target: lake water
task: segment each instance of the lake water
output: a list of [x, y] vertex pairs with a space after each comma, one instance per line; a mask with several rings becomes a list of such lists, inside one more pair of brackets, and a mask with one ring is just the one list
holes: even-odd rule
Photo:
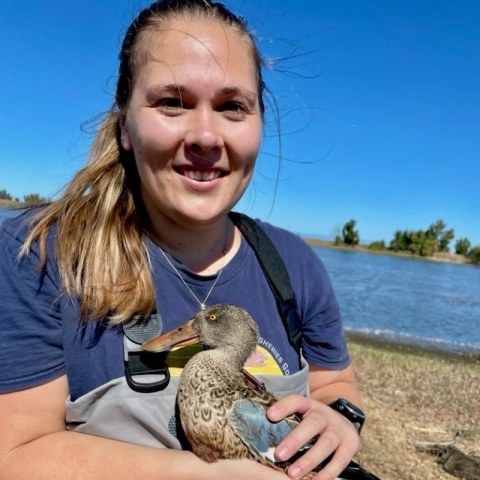
[[[480, 355], [480, 267], [430, 262], [420, 260], [324, 248], [313, 248], [327, 267], [339, 301], [346, 330], [374, 337], [433, 347], [454, 352], [472, 352]], [[18, 212], [0, 208], [0, 222]]]
[[329, 273], [339, 301], [346, 330], [357, 333], [456, 352], [467, 352], [480, 353], [480, 268], [468, 265], [458, 265], [382, 255], [322, 248], [314, 248], [316, 252], [325, 264]]

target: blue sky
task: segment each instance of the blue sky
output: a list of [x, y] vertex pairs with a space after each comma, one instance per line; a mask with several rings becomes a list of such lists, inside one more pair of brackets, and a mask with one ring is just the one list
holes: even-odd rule
[[[233, 0], [225, 2], [232, 10], [247, 17], [264, 54], [270, 58], [288, 58], [266, 75], [282, 118], [282, 164], [275, 198], [279, 135], [269, 114], [262, 149], [253, 183], [238, 208], [303, 235], [333, 236], [335, 230], [351, 218], [356, 219], [362, 242], [391, 239], [396, 229], [425, 229], [437, 219], [443, 219], [458, 237], [467, 237], [475, 244], [480, 244], [480, 2], [461, 0], [384, 1], [372, 0], [305, 1], [269, 0]], [[115, 82], [117, 53], [123, 32], [139, 8], [151, 2], [116, 0], [70, 2], [25, 0], [21, 2], [5, 2], [0, 17], [0, 86], [2, 94], [0, 113], [0, 186], [18, 198], [31, 192], [53, 197], [83, 164], [91, 137], [79, 129], [81, 124], [109, 107]]]

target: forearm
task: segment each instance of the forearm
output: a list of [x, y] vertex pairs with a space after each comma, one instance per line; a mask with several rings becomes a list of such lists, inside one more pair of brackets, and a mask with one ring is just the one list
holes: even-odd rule
[[50, 480], [57, 478], [64, 480], [92, 479], [139, 480], [160, 479], [179, 480], [210, 478], [208, 465], [196, 457], [193, 453], [177, 450], [148, 448], [84, 434], [66, 431], [47, 435], [17, 448], [7, 455], [0, 467], [0, 480]]
[[324, 387], [318, 388], [311, 392], [311, 397], [323, 403], [328, 404], [339, 398], [344, 398], [348, 400], [358, 407], [362, 408], [362, 401], [356, 383], [348, 382], [338, 382]]
[[358, 407], [362, 408], [362, 403], [354, 371], [351, 365], [341, 370], [328, 370], [319, 366], [310, 365], [309, 370], [309, 379], [310, 393], [311, 397], [323, 403], [328, 404], [339, 398], [344, 398], [348, 400]]

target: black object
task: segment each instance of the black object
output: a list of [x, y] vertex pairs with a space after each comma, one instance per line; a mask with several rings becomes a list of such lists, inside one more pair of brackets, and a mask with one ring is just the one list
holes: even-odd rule
[[243, 214], [236, 212], [229, 212], [229, 218], [241, 232], [253, 250], [272, 290], [276, 299], [279, 312], [290, 343], [296, 351], [299, 357], [300, 363], [300, 357], [302, 334], [300, 327], [300, 320], [296, 308], [294, 296], [289, 275], [284, 262], [273, 243], [260, 226], [251, 218]]
[[332, 402], [328, 406], [342, 415], [346, 418], [353, 424], [357, 431], [359, 436], [365, 422], [366, 417], [363, 411], [358, 407], [353, 404], [344, 398], [340, 398]]
[[[151, 393], [163, 390], [168, 386], [170, 379], [170, 373], [165, 361], [166, 356], [148, 352], [136, 351], [129, 351], [125, 363], [125, 374], [127, 383], [132, 390], [141, 393]], [[160, 315], [156, 308], [151, 311], [148, 317], [144, 318], [138, 315], [133, 316], [129, 321], [123, 324], [123, 331], [126, 337], [132, 342], [138, 345], [162, 333], [163, 329], [163, 323]], [[143, 375], [149, 375], [149, 381], [142, 381]], [[152, 375], [157, 379], [154, 381], [150, 380]]]
[[[170, 379], [170, 373], [168, 367], [165, 363], [164, 357], [155, 353], [145, 352], [129, 352], [127, 361], [125, 367], [125, 374], [127, 383], [132, 390], [141, 393], [151, 393], [163, 390], [168, 386]], [[156, 381], [141, 382], [141, 375], [154, 375], [159, 377]]]

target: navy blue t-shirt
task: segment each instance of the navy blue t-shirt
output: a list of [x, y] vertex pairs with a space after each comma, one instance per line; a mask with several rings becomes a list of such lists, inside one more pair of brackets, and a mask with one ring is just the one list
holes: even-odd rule
[[[39, 269], [38, 248], [35, 244], [28, 256], [19, 257], [19, 251], [27, 235], [31, 211], [5, 221], [0, 225], [0, 393], [34, 387], [66, 374], [69, 382], [70, 394], [73, 400], [109, 381], [124, 375], [123, 344], [122, 328], [97, 321], [79, 322], [79, 302], [64, 295], [54, 253], [55, 230], [49, 235], [47, 245], [47, 263], [43, 271]], [[278, 250], [285, 263], [291, 279], [303, 333], [302, 352], [308, 363], [334, 370], [346, 367], [350, 362], [341, 322], [339, 309], [331, 284], [323, 264], [311, 248], [295, 235], [266, 223], [259, 223]], [[290, 344], [278, 312], [275, 299], [253, 251], [243, 238], [239, 251], [224, 268], [206, 304], [231, 303], [245, 308], [259, 325], [258, 349], [249, 361], [254, 372], [257, 367], [259, 373], [289, 375], [299, 369], [297, 354]], [[155, 245], [146, 238], [151, 260], [156, 292], [156, 303], [166, 332], [181, 325], [198, 311], [199, 305]], [[217, 276], [198, 276], [173, 258], [169, 257], [198, 299], [204, 299]]]

